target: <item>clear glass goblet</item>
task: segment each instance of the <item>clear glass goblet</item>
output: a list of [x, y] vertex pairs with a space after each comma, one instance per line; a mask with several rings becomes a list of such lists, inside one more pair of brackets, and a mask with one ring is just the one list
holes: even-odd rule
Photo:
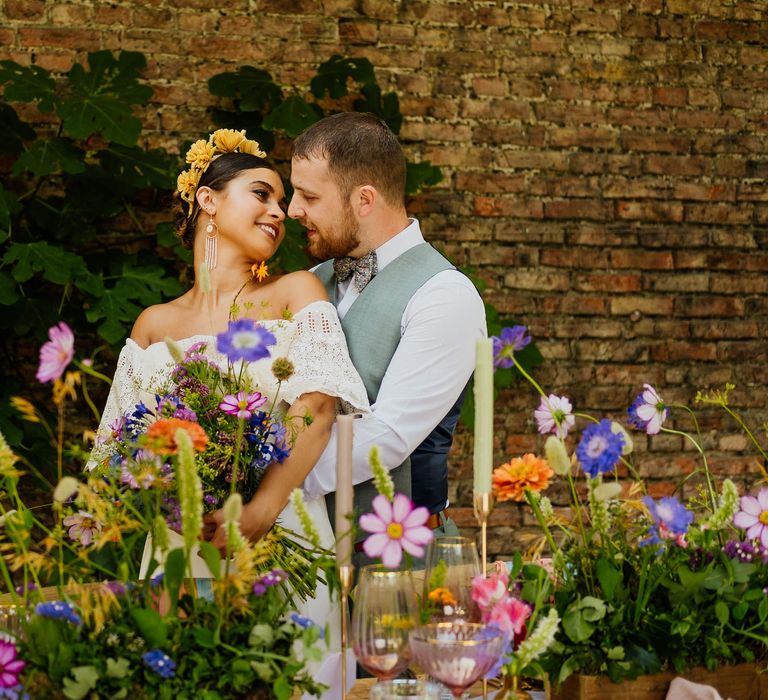
[[480, 609], [471, 597], [472, 579], [482, 573], [476, 543], [468, 537], [444, 536], [436, 538], [429, 544], [425, 558], [426, 566], [424, 585], [424, 596], [431, 609], [430, 621], [435, 622], [458, 620], [473, 622], [480, 622]]
[[352, 648], [360, 665], [380, 681], [393, 679], [407, 668], [411, 658], [408, 633], [418, 623], [418, 604], [416, 591], [410, 571], [390, 570], [380, 565], [369, 565], [362, 567], [354, 600], [350, 634]]
[[425, 672], [448, 688], [455, 698], [468, 697], [467, 690], [478, 680], [487, 674], [494, 666], [503, 653], [504, 637], [500, 630], [477, 623], [470, 623], [458, 621], [423, 625], [412, 630], [410, 634], [411, 650], [415, 659]]
[[391, 680], [379, 682], [371, 687], [370, 700], [440, 700], [441, 686], [426, 680], [407, 678], [399, 678]]

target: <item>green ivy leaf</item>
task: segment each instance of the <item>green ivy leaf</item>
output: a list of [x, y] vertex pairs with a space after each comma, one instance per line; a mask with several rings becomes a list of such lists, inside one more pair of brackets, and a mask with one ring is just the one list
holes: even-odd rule
[[71, 94], [61, 100], [57, 108], [57, 112], [67, 133], [76, 138], [86, 139], [93, 134], [100, 133], [108, 140], [127, 146], [135, 145], [142, 128], [141, 120], [133, 115], [128, 105], [145, 103], [152, 95], [152, 88], [138, 83], [139, 70], [147, 64], [143, 55], [132, 52], [122, 52], [116, 60], [108, 50], [88, 54], [88, 61], [91, 71], [87, 72], [80, 63], [74, 64], [67, 77], [72, 88]]
[[294, 138], [307, 128], [322, 118], [322, 112], [316, 105], [308, 103], [299, 96], [291, 96], [276, 107], [263, 121], [263, 128], [271, 130], [281, 130], [290, 138]]
[[357, 111], [370, 112], [380, 117], [390, 128], [395, 134], [399, 134], [402, 125], [403, 117], [399, 107], [399, 99], [396, 93], [390, 92], [382, 95], [380, 86], [375, 82], [364, 84], [360, 91], [364, 98], [354, 101], [354, 107]]
[[261, 69], [247, 65], [241, 67], [235, 72], [226, 72], [215, 75], [208, 80], [208, 88], [213, 95], [232, 98], [239, 98], [238, 107], [242, 112], [265, 111], [272, 106], [278, 105], [282, 100], [282, 90], [274, 81], [269, 73]]
[[431, 165], [430, 161], [422, 161], [418, 163], [407, 162], [406, 167], [406, 194], [411, 195], [416, 194], [425, 187], [433, 186], [442, 181], [442, 173], [439, 167]]
[[12, 275], [5, 271], [0, 270], [0, 305], [10, 306], [16, 303], [19, 299], [17, 282], [13, 279]]
[[37, 177], [47, 176], [60, 170], [66, 173], [73, 174], [82, 173], [85, 169], [85, 153], [75, 146], [70, 139], [62, 137], [37, 140], [30, 148], [20, 155], [13, 167], [13, 173], [17, 175], [25, 171], [31, 172]]
[[163, 150], [157, 149], [149, 151], [133, 146], [122, 146], [118, 144], [112, 144], [108, 149], [99, 153], [98, 157], [102, 167], [114, 177], [118, 178], [132, 187], [138, 188], [155, 187], [161, 189], [171, 189], [175, 186], [176, 166], [175, 159], [168, 156]]
[[49, 112], [54, 109], [55, 91], [55, 82], [48, 71], [36, 65], [23, 66], [13, 61], [5, 60], [0, 62], [0, 83], [5, 84], [3, 98], [8, 102], [38, 102], [37, 108], [42, 112]]
[[277, 700], [287, 700], [293, 695], [293, 687], [291, 683], [285, 675], [280, 675], [274, 682], [272, 687]]
[[89, 692], [95, 688], [99, 678], [98, 672], [93, 665], [74, 667], [71, 672], [74, 678], [67, 677], [63, 679], [64, 688], [63, 692], [64, 696], [70, 700], [82, 700]]
[[155, 610], [148, 608], [131, 608], [129, 612], [134, 621], [141, 636], [150, 648], [162, 647], [166, 643], [168, 633], [167, 626], [160, 614]]
[[0, 103], [0, 131], [3, 135], [3, 139], [0, 142], [0, 153], [6, 153], [15, 154], [20, 153], [23, 149], [23, 141], [28, 141], [36, 138], [35, 131], [27, 124], [19, 119], [15, 110], [8, 104]]
[[83, 258], [60, 247], [43, 242], [13, 243], [6, 252], [3, 258], [3, 263], [14, 265], [12, 275], [17, 282], [24, 282], [30, 279], [35, 273], [42, 273], [44, 279], [62, 285], [69, 283], [77, 275], [86, 276], [88, 272]]
[[118, 284], [114, 288], [105, 290], [103, 294], [90, 309], [86, 309], [86, 319], [92, 323], [104, 319], [97, 329], [98, 334], [108, 342], [114, 344], [125, 338], [130, 326], [141, 311], [143, 307], [124, 297]]
[[239, 130], [245, 129], [248, 137], [258, 142], [263, 150], [268, 153], [273, 150], [275, 143], [274, 135], [263, 127], [263, 115], [258, 112], [244, 112], [212, 108], [211, 115], [213, 122], [219, 127]]
[[115, 659], [107, 657], [106, 662], [106, 673], [107, 677], [120, 679], [121, 678], [125, 678], [128, 674], [130, 667], [130, 662], [126, 659], [122, 657]]
[[729, 607], [722, 601], [717, 601], [715, 605], [715, 614], [717, 618], [721, 625], [727, 625], [730, 615]]
[[131, 265], [126, 263], [123, 266], [121, 279], [118, 283], [122, 292], [129, 298], [136, 298], [146, 306], [152, 305], [162, 301], [162, 297], [174, 297], [179, 295], [183, 290], [177, 279], [168, 276], [165, 270], [158, 265]]
[[214, 633], [213, 629], [202, 627], [195, 627], [193, 630], [193, 635], [197, 644], [204, 648], [213, 648], [216, 646], [214, 638]]
[[346, 58], [336, 54], [318, 67], [317, 74], [310, 82], [310, 89], [313, 95], [319, 99], [327, 93], [332, 99], [338, 99], [348, 94], [348, 82], [350, 78], [360, 83], [366, 84], [375, 82], [374, 67], [367, 58]]

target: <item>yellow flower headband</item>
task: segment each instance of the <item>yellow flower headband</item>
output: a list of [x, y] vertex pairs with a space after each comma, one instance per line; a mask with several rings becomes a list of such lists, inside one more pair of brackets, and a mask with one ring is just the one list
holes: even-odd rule
[[182, 199], [191, 205], [200, 180], [210, 163], [222, 154], [234, 152], [246, 153], [262, 158], [266, 158], [266, 153], [262, 151], [258, 142], [246, 138], [244, 130], [238, 131], [231, 129], [219, 129], [211, 134], [207, 140], [201, 139], [193, 143], [186, 155], [186, 163], [190, 164], [190, 168], [180, 173], [177, 180], [177, 189]]

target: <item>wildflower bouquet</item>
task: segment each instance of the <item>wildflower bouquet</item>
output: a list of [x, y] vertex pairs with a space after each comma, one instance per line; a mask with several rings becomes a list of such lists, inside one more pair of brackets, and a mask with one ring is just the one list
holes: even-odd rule
[[[616, 681], [662, 670], [682, 671], [699, 665], [713, 670], [717, 665], [768, 659], [768, 487], [742, 496], [729, 478], [717, 484], [708, 464], [695, 412], [686, 406], [667, 405], [653, 386], [646, 384], [628, 410], [627, 425], [650, 435], [669, 433], [681, 436], [694, 448], [700, 461], [699, 483], [683, 497], [682, 484], [670, 495], [655, 499], [649, 495], [633, 461], [633, 445], [629, 430], [618, 422], [574, 412], [569, 397], [546, 393], [522, 367], [516, 365], [542, 397], [533, 414], [540, 434], [547, 435], [543, 459], [528, 454], [494, 470], [493, 480], [497, 500], [527, 501], [543, 533], [533, 552], [535, 558], [549, 550], [551, 577], [540, 577], [539, 567], [522, 566], [516, 584], [524, 601], [541, 600], [542, 591], [563, 622], [555, 640], [539, 661], [557, 683], [575, 672], [607, 676]], [[529, 339], [522, 332], [495, 339], [497, 364], [515, 364], [515, 354]], [[719, 405], [743, 427], [765, 461], [767, 454], [728, 402], [729, 385], [724, 391], [695, 397], [698, 403]], [[558, 513], [543, 492], [555, 477], [563, 480], [571, 497], [564, 515]], [[686, 418], [693, 428], [689, 433], [665, 426], [673, 413]], [[578, 420], [587, 423], [578, 440], [574, 437]]]
[[[323, 656], [323, 629], [296, 613], [298, 602], [291, 584], [311, 594], [324, 579], [333, 588], [335, 563], [320, 544], [298, 490], [291, 499], [305, 530], [303, 537], [292, 532], [293, 550], [279, 528], [254, 545], [238, 531], [243, 499], [237, 488], [239, 459], [249, 451], [233, 450], [228, 497], [221, 504], [227, 543], [224, 560], [210, 543], [199, 540], [203, 524], [204, 491], [199, 469], [201, 455], [211, 444], [200, 422], [188, 415], [142, 417], [134, 445], [125, 440], [118, 455], [80, 479], [60, 474], [50, 510], [27, 507], [18, 487], [24, 475], [17, 459], [0, 434], [0, 556], [1, 604], [14, 606], [22, 623], [16, 635], [0, 642], [0, 697], [41, 699], [103, 697], [240, 699], [262, 697], [287, 699], [296, 690], [315, 693], [321, 690], [307, 665]], [[39, 377], [52, 382], [62, 425], [65, 399], [74, 396], [76, 382], [64, 372], [74, 356], [74, 337], [62, 323], [42, 350]], [[176, 405], [176, 410], [215, 411], [211, 403], [204, 409], [200, 392], [168, 396], [164, 405]], [[137, 580], [135, 562], [149, 534], [153, 550], [144, 580]], [[181, 535], [171, 536], [164, 501], [176, 502]], [[212, 578], [193, 579], [191, 561], [199, 556], [206, 562]], [[237, 440], [247, 441], [247, 418], [239, 416]], [[181, 353], [176, 361], [183, 370], [198, 361]], [[279, 441], [262, 432], [265, 442], [274, 450]], [[289, 561], [290, 569], [277, 566], [281, 556]], [[222, 371], [222, 386], [235, 388]], [[241, 348], [254, 336], [239, 339]], [[27, 404], [27, 415], [38, 417]]]

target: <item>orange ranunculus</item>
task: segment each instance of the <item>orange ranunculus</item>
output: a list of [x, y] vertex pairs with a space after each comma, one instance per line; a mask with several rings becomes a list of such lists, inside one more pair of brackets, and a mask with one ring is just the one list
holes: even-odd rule
[[492, 478], [494, 492], [497, 500], [502, 501], [510, 500], [519, 501], [525, 500], [524, 490], [539, 491], [547, 488], [549, 484], [549, 479], [555, 474], [545, 459], [537, 457], [533, 454], [527, 453], [521, 458], [514, 458], [508, 463], [502, 465], [494, 470]]
[[208, 437], [203, 428], [197, 422], [174, 418], [163, 418], [152, 424], [147, 431], [147, 447], [159, 454], [175, 454], [177, 450], [175, 436], [177, 429], [182, 429], [187, 432], [192, 442], [195, 451], [203, 451], [207, 445]]
[[440, 605], [451, 605], [455, 606], [457, 604], [457, 600], [449, 589], [443, 587], [439, 587], [430, 591], [428, 595], [428, 600], [433, 603]]

